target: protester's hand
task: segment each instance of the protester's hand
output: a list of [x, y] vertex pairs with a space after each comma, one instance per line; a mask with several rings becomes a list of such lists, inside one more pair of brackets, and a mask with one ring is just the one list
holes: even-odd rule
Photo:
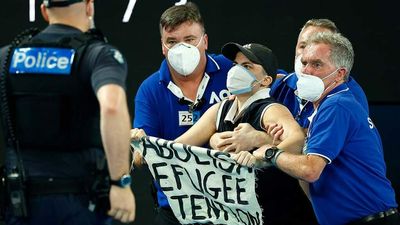
[[108, 215], [112, 216], [113, 218], [118, 220], [124, 223], [126, 223], [134, 221], [135, 217], [136, 204], [134, 195], [130, 187], [123, 188], [113, 185], [111, 185], [109, 200], [110, 198], [110, 210], [108, 211]]
[[131, 141], [138, 140], [139, 140], [143, 137], [147, 135], [146, 134], [144, 130], [143, 129], [135, 128], [133, 129], [131, 129], [130, 132]]

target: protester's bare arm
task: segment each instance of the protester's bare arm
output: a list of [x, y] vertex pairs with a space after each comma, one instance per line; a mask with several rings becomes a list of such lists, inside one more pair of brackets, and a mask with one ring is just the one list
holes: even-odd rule
[[295, 120], [293, 119], [292, 115], [287, 108], [282, 105], [278, 104], [274, 104], [269, 106], [266, 110], [263, 115], [262, 122], [265, 129], [270, 133], [275, 133], [275, 136], [278, 132], [280, 138], [282, 141], [276, 145], [272, 142], [268, 144], [264, 145], [260, 147], [255, 151], [253, 153], [259, 163], [263, 162], [264, 154], [266, 149], [272, 146], [276, 146], [280, 149], [290, 152], [296, 153], [300, 153], [302, 148], [304, 144], [304, 140], [305, 136], [302, 130]]
[[218, 109], [220, 105], [221, 104], [215, 104], [207, 110], [193, 126], [187, 131], [183, 134], [174, 140], [177, 142], [185, 144], [197, 146], [202, 146], [209, 142], [211, 136], [216, 132], [216, 121]]
[[282, 141], [276, 146], [280, 149], [282, 149], [288, 152], [300, 153], [304, 144], [305, 136], [301, 128], [298, 124], [294, 119], [292, 115], [286, 107], [280, 104], [274, 104], [269, 107], [265, 112], [263, 116], [263, 126], [266, 127], [273, 125], [279, 124], [282, 128], [283, 132], [280, 138]]

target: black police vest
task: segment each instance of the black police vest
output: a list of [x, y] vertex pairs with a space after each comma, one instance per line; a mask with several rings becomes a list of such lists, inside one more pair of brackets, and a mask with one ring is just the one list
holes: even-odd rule
[[80, 67], [88, 65], [81, 65], [82, 59], [88, 46], [95, 43], [101, 43], [105, 40], [102, 36], [86, 33], [69, 37], [65, 37], [53, 42], [46, 41], [46, 34], [41, 34], [32, 38], [21, 38], [21, 42], [12, 47], [8, 59], [7, 83], [9, 104], [17, 139], [22, 150], [28, 149], [62, 151], [77, 151], [93, 147], [101, 147], [99, 105], [90, 83], [90, 75], [80, 73]]
[[252, 125], [256, 130], [260, 130], [261, 131], [263, 130], [260, 123], [261, 119], [262, 112], [268, 104], [276, 103], [276, 101], [271, 98], [267, 98], [265, 99], [261, 99], [256, 101], [249, 105], [249, 106], [244, 112], [240, 118], [234, 123], [233, 123], [229, 121], [224, 121], [224, 119], [226, 115], [231, 107], [234, 101], [235, 100], [226, 100], [226, 101], [222, 106], [221, 117], [218, 125], [217, 132], [232, 131], [233, 131], [235, 127], [237, 127], [239, 123], [248, 123]]

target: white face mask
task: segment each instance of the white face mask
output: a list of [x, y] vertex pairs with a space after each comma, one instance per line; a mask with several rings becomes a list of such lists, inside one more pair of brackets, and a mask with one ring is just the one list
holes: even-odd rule
[[226, 84], [229, 91], [232, 95], [236, 95], [250, 92], [252, 90], [253, 84], [257, 80], [254, 74], [253, 74], [242, 66], [238, 65], [234, 65], [228, 72], [227, 77], [227, 82]]
[[173, 46], [171, 49], [167, 47], [163, 42], [163, 44], [169, 51], [168, 50], [167, 58], [169, 63], [176, 72], [183, 76], [187, 76], [193, 72], [196, 68], [198, 65], [200, 61], [200, 52], [198, 48], [197, 48], [201, 42], [203, 38], [202, 36], [197, 46], [195, 46], [182, 42], [179, 43]]
[[324, 92], [325, 88], [323, 81], [337, 72], [339, 68], [334, 71], [322, 79], [316, 76], [305, 74], [300, 71], [296, 72], [297, 76], [298, 76], [297, 87], [297, 95], [302, 99], [313, 102], [317, 101], [321, 96]]

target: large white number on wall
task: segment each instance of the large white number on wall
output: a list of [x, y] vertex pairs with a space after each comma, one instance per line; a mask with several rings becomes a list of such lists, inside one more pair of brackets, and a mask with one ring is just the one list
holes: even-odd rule
[[[123, 17], [122, 22], [126, 23], [129, 22], [130, 18], [131, 18], [134, 7], [136, 3], [136, 0], [129, 0], [129, 2], [127, 8]], [[36, 3], [35, 5], [35, 0], [29, 0], [29, 21], [31, 22], [35, 22], [35, 18], [36, 16], [35, 9]], [[186, 3], [186, 0], [182, 0], [180, 1], [185, 1]]]
[[129, 0], [129, 2], [127, 8], [123, 17], [123, 18], [122, 22], [126, 23], [129, 22], [130, 19], [136, 2], [136, 0]]
[[187, 2], [187, 0], [180, 0], [180, 1], [175, 3], [175, 5], [185, 5]]
[[35, 20], [35, 0], [29, 0], [29, 20], [30, 22], [34, 22]]

